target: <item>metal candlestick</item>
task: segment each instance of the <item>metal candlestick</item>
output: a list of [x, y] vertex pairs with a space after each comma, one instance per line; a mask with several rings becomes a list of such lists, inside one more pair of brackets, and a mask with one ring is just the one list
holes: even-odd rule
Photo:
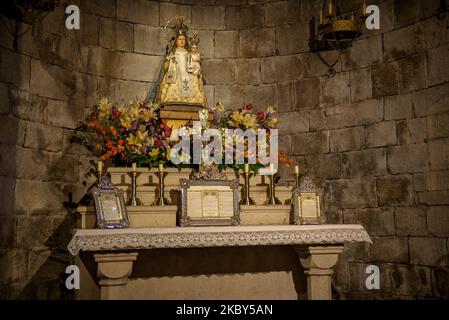
[[240, 204], [245, 205], [254, 205], [255, 203], [252, 198], [251, 200], [250, 193], [250, 185], [249, 181], [251, 173], [249, 172], [244, 172], [245, 181], [244, 190], [244, 198], [240, 203]]
[[134, 206], [138, 206], [142, 204], [140, 200], [140, 199], [137, 198], [137, 178], [138, 174], [136, 171], [132, 171], [131, 174], [132, 181], [131, 190], [131, 198], [128, 202], [128, 205]]
[[282, 203], [276, 198], [275, 193], [275, 174], [271, 175], [270, 176], [270, 180], [269, 197], [267, 203], [269, 205], [277, 205]]
[[163, 165], [159, 165], [159, 196], [155, 203], [158, 206], [162, 206], [169, 205], [169, 201], [164, 197], [165, 189], [164, 178], [166, 174], [163, 171]]

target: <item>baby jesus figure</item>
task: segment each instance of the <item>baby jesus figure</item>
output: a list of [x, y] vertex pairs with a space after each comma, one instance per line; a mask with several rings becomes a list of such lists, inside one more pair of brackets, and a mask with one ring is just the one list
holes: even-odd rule
[[188, 67], [188, 72], [193, 74], [194, 75], [201, 76], [201, 64], [202, 56], [198, 51], [198, 45], [199, 39], [197, 38], [193, 38], [192, 40], [191, 49], [188, 55], [188, 64], [187, 69]]

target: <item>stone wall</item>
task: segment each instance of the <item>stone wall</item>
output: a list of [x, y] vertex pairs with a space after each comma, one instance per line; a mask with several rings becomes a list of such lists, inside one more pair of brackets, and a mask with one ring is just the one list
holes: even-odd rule
[[[280, 117], [281, 148], [296, 158], [307, 174], [323, 180], [325, 188], [325, 203], [329, 221], [341, 223], [363, 223], [373, 237], [374, 245], [352, 247], [339, 264], [335, 281], [335, 293], [338, 298], [421, 297], [448, 297], [449, 203], [449, 93], [448, 16], [441, 20], [434, 16], [439, 1], [382, 1], [379, 5], [381, 9], [381, 30], [366, 32], [336, 65], [337, 73], [332, 79], [325, 76], [327, 68], [308, 48], [308, 20], [319, 13], [320, 1], [192, 0], [157, 1], [135, 0], [77, 0], [69, 3], [79, 5], [81, 12], [81, 30], [66, 30], [64, 6], [39, 21], [19, 39], [18, 51], [13, 50], [11, 37], [2, 24], [0, 46], [0, 120], [3, 126], [0, 136], [1, 157], [0, 162], [0, 296], [10, 298], [63, 298], [71, 296], [63, 288], [62, 275], [68, 258], [64, 250], [74, 218], [73, 210], [93, 181], [89, 174], [91, 155], [70, 139], [74, 130], [83, 117], [86, 109], [104, 95], [114, 99], [145, 98], [154, 87], [166, 48], [162, 28], [166, 20], [176, 15], [188, 16], [199, 31], [201, 52], [205, 55], [204, 68], [209, 105], [222, 100], [230, 109], [251, 101], [259, 110], [270, 104], [278, 106]], [[364, 270], [367, 264], [379, 264], [382, 281], [380, 291], [366, 291]], [[344, 1], [342, 11], [350, 11], [360, 1]], [[331, 63], [338, 57], [335, 52], [327, 52], [322, 56]], [[283, 169], [284, 178], [289, 179], [287, 170]]]

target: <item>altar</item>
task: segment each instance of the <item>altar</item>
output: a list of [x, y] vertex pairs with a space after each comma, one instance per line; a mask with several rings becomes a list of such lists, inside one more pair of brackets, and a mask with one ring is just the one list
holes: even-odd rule
[[331, 289], [332, 270], [344, 249], [345, 243], [372, 242], [362, 225], [268, 225], [259, 226], [144, 228], [134, 228], [110, 230], [100, 229], [77, 229], [68, 247], [71, 254], [75, 257], [81, 273], [81, 286], [77, 293], [77, 299], [234, 299], [294, 299], [327, 300], [332, 298]]

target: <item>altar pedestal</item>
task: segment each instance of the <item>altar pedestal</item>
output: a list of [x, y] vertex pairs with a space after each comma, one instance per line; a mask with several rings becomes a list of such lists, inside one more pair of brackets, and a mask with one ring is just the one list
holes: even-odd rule
[[77, 291], [78, 298], [119, 299], [323, 299], [331, 299], [331, 285], [332, 267], [337, 263], [338, 257], [344, 248], [344, 243], [359, 242], [372, 242], [368, 235], [361, 225], [287, 225], [279, 226], [190, 227], [180, 228], [155, 228], [108, 230], [103, 229], [85, 230], [77, 230], [68, 247], [71, 254], [77, 256], [77, 262], [81, 271], [81, 289]]

